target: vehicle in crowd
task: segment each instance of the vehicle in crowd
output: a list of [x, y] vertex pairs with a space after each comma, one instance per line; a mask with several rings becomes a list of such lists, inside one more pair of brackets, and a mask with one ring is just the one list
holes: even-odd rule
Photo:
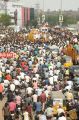
[[70, 75], [74, 76], [73, 77], [74, 85], [74, 90], [79, 90], [79, 65], [74, 65], [72, 66], [71, 66], [69, 70], [70, 70]]
[[72, 66], [73, 64], [72, 57], [65, 55], [64, 55], [63, 59], [64, 65], [63, 63], [64, 67], [68, 67], [68, 68]]
[[49, 45], [48, 47], [52, 53], [53, 54], [58, 54], [59, 52], [59, 47], [55, 45]]
[[75, 64], [78, 63], [79, 59], [77, 58], [79, 58], [79, 54], [76, 49], [71, 45], [73, 44], [69, 44], [64, 48], [63, 49], [63, 53], [66, 55], [71, 57], [74, 64], [75, 62]]

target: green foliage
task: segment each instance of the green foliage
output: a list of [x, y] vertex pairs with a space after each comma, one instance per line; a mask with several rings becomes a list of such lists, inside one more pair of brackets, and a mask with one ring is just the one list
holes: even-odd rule
[[[77, 23], [77, 19], [79, 19], [77, 16], [77, 18], [73, 16], [63, 15], [63, 20], [64, 18], [63, 25], [76, 24]], [[59, 23], [59, 15], [57, 14], [55, 15], [46, 15], [46, 20], [49, 24], [54, 25], [60, 24]]]
[[34, 19], [33, 21], [32, 19], [30, 25], [36, 27], [38, 25], [37, 20], [38, 19]]
[[77, 19], [73, 16], [64, 16], [64, 19], [63, 24], [65, 25], [72, 24], [76, 24], [77, 23]]
[[3, 25], [7, 26], [11, 24], [11, 17], [9, 15], [5, 14], [1, 14], [0, 17], [0, 23]]
[[58, 15], [54, 16], [56, 15], [53, 16], [53, 15], [49, 16], [46, 16], [46, 22], [47, 20], [49, 24], [54, 25], [58, 24]]

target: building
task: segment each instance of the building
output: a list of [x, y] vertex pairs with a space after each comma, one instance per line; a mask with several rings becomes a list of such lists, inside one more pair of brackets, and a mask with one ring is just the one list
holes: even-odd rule
[[2, 13], [6, 13], [11, 16], [12, 19], [11, 20], [12, 23], [17, 25], [18, 26], [23, 27], [27, 25], [28, 23], [29, 25], [31, 21], [34, 20], [34, 8], [32, 8], [24, 7], [21, 3], [17, 2], [6, 2], [0, 1], [0, 15]]

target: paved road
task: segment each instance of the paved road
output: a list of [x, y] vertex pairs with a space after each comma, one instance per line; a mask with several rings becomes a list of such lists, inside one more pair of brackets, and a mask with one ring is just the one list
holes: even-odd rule
[[6, 98], [5, 98], [1, 101], [0, 102], [0, 120], [4, 120], [2, 114], [2, 109], [6, 101]]

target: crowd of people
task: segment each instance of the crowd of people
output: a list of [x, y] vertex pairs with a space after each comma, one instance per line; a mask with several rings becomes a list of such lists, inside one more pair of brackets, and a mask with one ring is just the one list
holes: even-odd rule
[[[3, 98], [4, 97], [8, 98], [2, 110], [3, 116], [4, 116], [4, 120], [66, 120], [72, 116], [69, 112], [70, 110], [74, 110], [74, 114], [72, 115], [74, 119], [74, 120], [78, 120], [79, 118], [79, 105], [78, 96], [77, 94], [77, 99], [75, 99], [74, 94], [72, 77], [69, 72], [69, 68], [65, 68], [63, 65], [64, 63], [63, 59], [64, 53], [63, 55], [62, 48], [67, 45], [66, 44], [72, 40], [73, 34], [70, 32], [66, 30], [56, 29], [51, 29], [49, 32], [53, 40], [49, 40], [45, 43], [41, 42], [40, 40], [34, 43], [31, 42], [23, 38], [20, 38], [19, 34], [10, 29], [4, 28], [4, 30], [2, 30], [2, 34], [4, 31], [5, 37], [0, 38], [0, 52], [10, 53], [12, 52], [16, 53], [16, 56], [12, 58], [4, 57], [0, 58], [0, 99], [2, 102]], [[54, 92], [59, 93], [59, 92], [63, 94], [62, 103], [63, 104], [57, 103], [57, 105], [56, 106], [54, 102], [54, 98], [52, 95]], [[52, 49], [50, 49], [49, 45], [54, 45], [58, 47], [58, 51], [54, 53]], [[77, 39], [76, 44], [78, 44], [78, 40]]]

